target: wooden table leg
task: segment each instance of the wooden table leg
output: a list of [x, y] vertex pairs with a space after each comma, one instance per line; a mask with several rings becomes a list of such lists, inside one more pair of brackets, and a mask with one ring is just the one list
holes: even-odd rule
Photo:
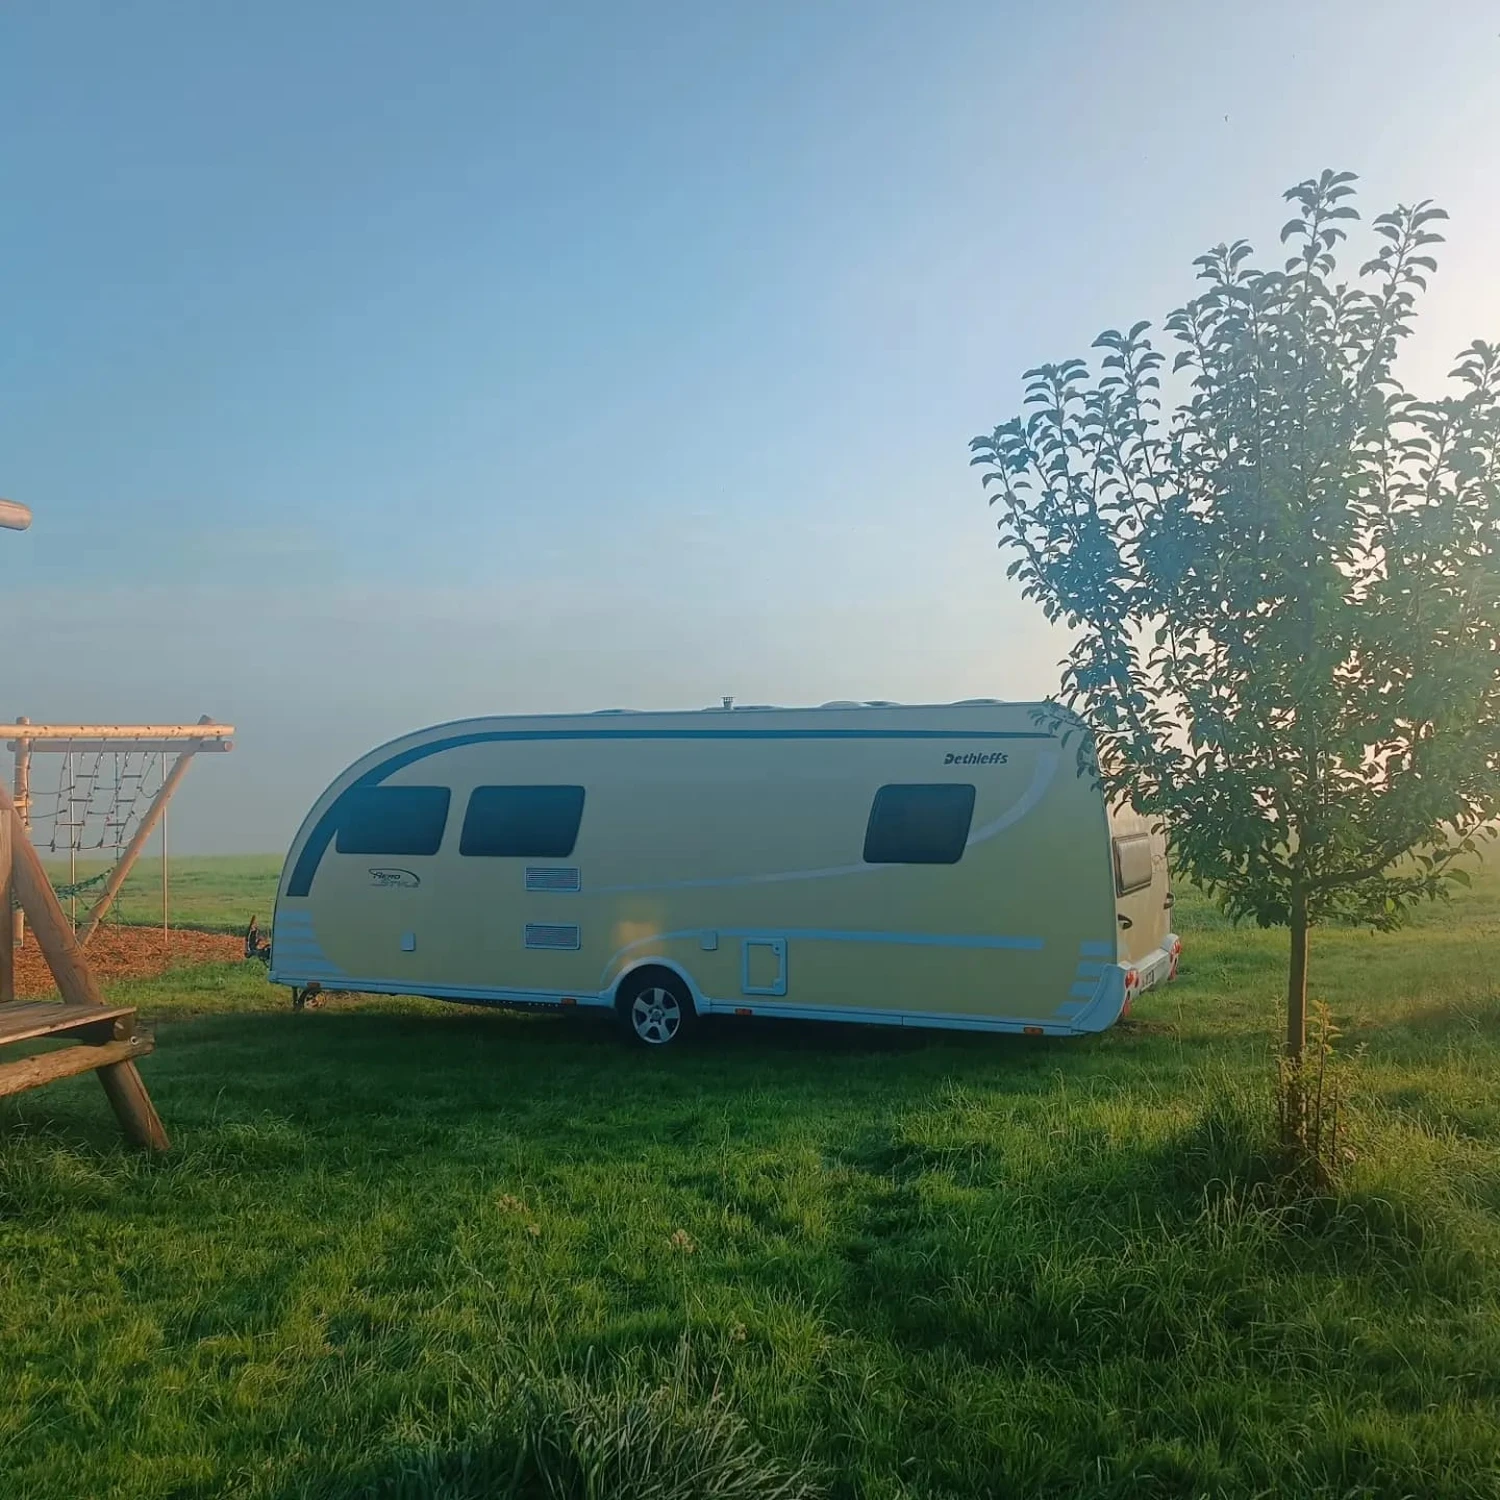
[[134, 1061], [125, 1061], [99, 1068], [97, 1074], [126, 1139], [135, 1145], [155, 1151], [166, 1151], [171, 1144]]

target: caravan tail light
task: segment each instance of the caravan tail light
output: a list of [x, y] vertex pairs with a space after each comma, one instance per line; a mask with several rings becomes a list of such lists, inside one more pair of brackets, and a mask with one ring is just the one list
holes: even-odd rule
[[1139, 986], [1139, 972], [1135, 969], [1130, 969], [1126, 975], [1126, 986], [1127, 992], [1134, 992]]

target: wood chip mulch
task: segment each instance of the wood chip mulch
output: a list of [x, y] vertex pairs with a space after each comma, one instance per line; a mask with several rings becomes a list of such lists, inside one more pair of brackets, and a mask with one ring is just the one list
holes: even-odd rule
[[[243, 938], [230, 934], [175, 930], [166, 935], [158, 928], [104, 925], [85, 949], [91, 969], [103, 985], [122, 978], [152, 978], [179, 966], [240, 961], [244, 956]], [[43, 998], [56, 994], [51, 975], [34, 937], [28, 933], [24, 946], [16, 952], [16, 994], [18, 998]]]

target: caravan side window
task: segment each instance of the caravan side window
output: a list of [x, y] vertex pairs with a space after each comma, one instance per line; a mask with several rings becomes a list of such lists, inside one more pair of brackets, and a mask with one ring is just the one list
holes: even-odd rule
[[1117, 894], [1122, 897], [1150, 886], [1153, 878], [1153, 858], [1150, 834], [1134, 834], [1115, 837], [1113, 844]]
[[572, 852], [578, 836], [585, 794], [583, 786], [476, 786], [468, 803], [460, 841], [461, 856], [537, 858], [567, 858]]
[[961, 859], [968, 839], [976, 795], [973, 784], [892, 784], [881, 787], [875, 795], [867, 826], [863, 856], [866, 863], [955, 864]]
[[450, 788], [434, 786], [371, 786], [350, 788], [341, 799], [336, 845], [337, 853], [368, 855], [435, 855], [441, 845], [451, 798]]

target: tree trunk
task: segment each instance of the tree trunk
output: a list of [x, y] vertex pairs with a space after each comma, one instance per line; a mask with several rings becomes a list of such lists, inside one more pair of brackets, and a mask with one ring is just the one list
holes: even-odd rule
[[1295, 1062], [1300, 1060], [1305, 1046], [1308, 943], [1308, 911], [1306, 893], [1300, 886], [1294, 884], [1292, 892], [1290, 934], [1290, 953], [1287, 1000], [1287, 1030], [1286, 1049], [1288, 1058]]
[[1297, 881], [1292, 888], [1290, 934], [1290, 956], [1288, 976], [1286, 1049], [1279, 1070], [1281, 1093], [1280, 1105], [1283, 1146], [1298, 1164], [1305, 1164], [1307, 1143], [1307, 1095], [1304, 1059], [1306, 1024], [1306, 986], [1308, 947], [1308, 916], [1306, 891]]

